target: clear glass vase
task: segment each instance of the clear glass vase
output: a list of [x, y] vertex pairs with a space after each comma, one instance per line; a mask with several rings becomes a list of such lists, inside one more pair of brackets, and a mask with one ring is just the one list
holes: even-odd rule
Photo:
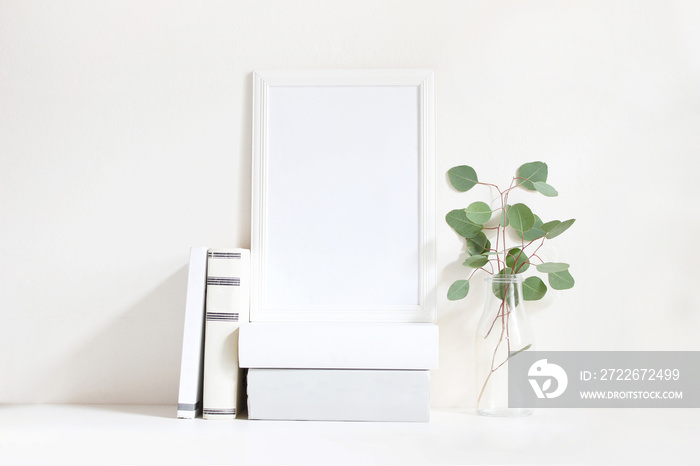
[[522, 288], [522, 277], [518, 275], [508, 275], [498, 274], [486, 278], [487, 294], [483, 312], [478, 325], [475, 339], [476, 351], [476, 389], [477, 397], [476, 410], [478, 414], [489, 416], [524, 416], [532, 414], [533, 410], [526, 408], [509, 408], [508, 399], [508, 360], [519, 352], [533, 349], [533, 331], [524, 308]]

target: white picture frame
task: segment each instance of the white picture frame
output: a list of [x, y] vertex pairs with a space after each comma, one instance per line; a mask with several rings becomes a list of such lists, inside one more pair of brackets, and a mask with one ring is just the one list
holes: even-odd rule
[[251, 322], [435, 322], [435, 125], [434, 72], [430, 70], [344, 70], [264, 71], [253, 72], [253, 136], [251, 254]]

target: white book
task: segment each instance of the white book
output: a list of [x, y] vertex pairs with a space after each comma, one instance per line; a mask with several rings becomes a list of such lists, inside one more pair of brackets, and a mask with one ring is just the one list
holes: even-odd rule
[[241, 325], [249, 321], [249, 301], [250, 251], [246, 249], [208, 249], [206, 309], [206, 324], [205, 337], [203, 415], [204, 419], [233, 419], [241, 410], [243, 397], [243, 374], [238, 361], [238, 330]]
[[322, 322], [252, 322], [240, 330], [239, 353], [241, 367], [252, 368], [365, 369], [395, 369], [418, 370], [436, 369], [438, 365], [438, 326], [430, 323], [368, 323]]
[[308, 369], [248, 369], [248, 419], [267, 420], [355, 421], [428, 422], [430, 413], [430, 376], [428, 370], [330, 370]]
[[191, 247], [190, 252], [183, 337], [177, 413], [177, 418], [192, 419], [202, 412], [202, 408], [204, 322], [207, 269], [207, 247]]

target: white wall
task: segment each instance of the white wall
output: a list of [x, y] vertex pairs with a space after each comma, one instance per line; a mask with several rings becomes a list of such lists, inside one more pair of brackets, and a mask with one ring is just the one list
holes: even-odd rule
[[[316, 1], [308, 0], [192, 2], [150, 1], [43, 1], [0, 2], [0, 402], [175, 403], [188, 249], [191, 245], [249, 246], [251, 70], [258, 68], [436, 68], [437, 78], [440, 297], [463, 272], [458, 259], [460, 240], [441, 220], [445, 212], [488, 195], [478, 188], [462, 195], [448, 189], [443, 175], [452, 165], [471, 164], [483, 179], [505, 184], [520, 163], [541, 159], [550, 165], [550, 181], [561, 193], [557, 199], [523, 195], [544, 218], [578, 218], [572, 230], [552, 241], [547, 258], [570, 262], [578, 285], [530, 307], [541, 350], [653, 349], [699, 350], [700, 304], [696, 290], [700, 218], [694, 207], [700, 193], [696, 180], [700, 161], [700, 4], [692, 1]], [[469, 301], [452, 303], [440, 298], [441, 368], [433, 374], [433, 405], [469, 407], [473, 400], [471, 345], [482, 294], [477, 288]]]

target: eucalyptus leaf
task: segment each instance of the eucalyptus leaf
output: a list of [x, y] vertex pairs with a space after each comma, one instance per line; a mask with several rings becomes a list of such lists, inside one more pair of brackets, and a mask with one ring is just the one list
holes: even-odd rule
[[518, 184], [529, 190], [536, 190], [536, 189], [533, 183], [539, 181], [546, 182], [548, 173], [548, 168], [545, 162], [537, 162], [525, 163], [519, 168], [517, 174], [518, 178]]
[[478, 234], [471, 238], [467, 238], [466, 242], [466, 246], [467, 252], [471, 255], [479, 255], [484, 252], [489, 241], [483, 232], [479, 232]]
[[524, 280], [523, 285], [523, 299], [527, 301], [534, 301], [539, 300], [543, 298], [547, 291], [547, 287], [539, 277], [533, 276]]
[[511, 227], [522, 234], [530, 230], [534, 227], [535, 221], [534, 214], [525, 204], [519, 203], [510, 207], [507, 212], [507, 217], [510, 223]]
[[462, 265], [474, 268], [478, 268], [482, 267], [488, 263], [489, 258], [481, 255], [475, 255], [469, 257], [464, 261]]
[[563, 290], [573, 288], [575, 281], [568, 269], [563, 271], [559, 272], [548, 273], [548, 281], [551, 287], [556, 290]]
[[551, 273], [560, 272], [569, 269], [569, 264], [557, 262], [548, 262], [546, 263], [540, 264], [536, 266], [537, 271], [543, 273]]
[[484, 225], [483, 224], [487, 223], [490, 219], [492, 214], [492, 210], [490, 209], [489, 205], [484, 202], [479, 201], [471, 204], [465, 209], [466, 215], [468, 219], [475, 223]]
[[555, 188], [543, 181], [537, 181], [532, 183], [536, 190], [542, 194], [548, 197], [555, 197], [559, 195]]
[[448, 172], [448, 176], [451, 183], [454, 188], [461, 192], [466, 192], [478, 183], [478, 178], [475, 171], [472, 167], [465, 165], [452, 167]]
[[518, 350], [510, 352], [507, 359], [509, 359], [520, 353], [529, 349], [530, 347], [531, 349], [532, 344], [529, 344], [523, 347]]
[[518, 288], [512, 283], [507, 283], [502, 279], [513, 276], [513, 270], [509, 267], [498, 272], [493, 278], [497, 279], [493, 281], [492, 287], [492, 291], [497, 298], [501, 300], [507, 300], [510, 304], [515, 306], [519, 303]]
[[446, 222], [460, 235], [466, 238], [472, 238], [478, 235], [481, 231], [483, 227], [482, 225], [476, 224], [469, 220], [464, 209], [457, 209], [449, 212], [446, 216]]
[[513, 270], [509, 267], [504, 268], [506, 269], [502, 269], [493, 277], [503, 280], [504, 278], [508, 278], [514, 275]]
[[575, 219], [572, 219], [562, 222], [561, 222], [549, 230], [546, 235], [546, 239], [551, 239], [558, 236], [564, 232], [574, 224]]
[[536, 215], [534, 215], [535, 221], [534, 227], [526, 232], [520, 236], [526, 241], [533, 241], [537, 239], [545, 236], [546, 232], [541, 229], [543, 224], [541, 219]]
[[462, 299], [466, 297], [469, 291], [470, 285], [469, 280], [456, 280], [450, 287], [447, 294], [447, 299], [453, 301]]
[[509, 250], [506, 256], [506, 265], [512, 269], [514, 273], [518, 274], [526, 271], [530, 267], [529, 259], [525, 253], [521, 249], [517, 248], [512, 248], [514, 249]]
[[547, 233], [555, 227], [560, 224], [562, 222], [558, 220], [554, 220], [549, 222], [545, 223], [540, 227], [543, 232]]

